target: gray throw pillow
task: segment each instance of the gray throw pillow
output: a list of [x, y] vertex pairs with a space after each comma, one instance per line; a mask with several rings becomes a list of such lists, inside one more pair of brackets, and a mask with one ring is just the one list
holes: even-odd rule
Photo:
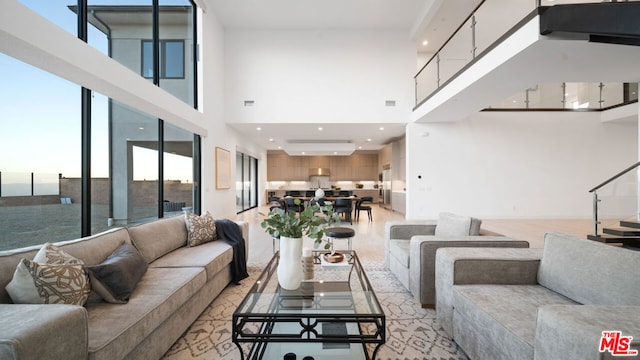
[[440, 213], [439, 216], [435, 231], [435, 236], [446, 237], [466, 236], [470, 234], [471, 222], [471, 218], [469, 217], [461, 216], [450, 213]]
[[131, 294], [138, 283], [147, 270], [148, 265], [144, 259], [132, 245], [128, 243], [123, 243], [104, 261], [100, 264], [93, 266], [87, 266], [86, 269], [89, 274], [92, 289], [102, 297], [106, 302], [113, 303], [127, 303]]

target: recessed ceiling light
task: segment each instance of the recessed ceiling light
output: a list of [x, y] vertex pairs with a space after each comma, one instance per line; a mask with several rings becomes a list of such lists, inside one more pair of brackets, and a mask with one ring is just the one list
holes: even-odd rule
[[384, 127], [380, 127], [379, 130], [382, 131], [384, 130]]
[[362, 149], [362, 146], [359, 146], [358, 149]]
[[139, 127], [139, 130], [143, 130], [146, 128], [143, 127]]
[[321, 131], [323, 130], [323, 127], [318, 127], [318, 130]]
[[270, 137], [269, 142], [274, 142], [274, 140], [275, 139], [271, 138]]
[[276, 148], [281, 149], [282, 149], [282, 146], [279, 146]]
[[368, 137], [367, 142], [371, 142], [373, 140], [369, 138]]
[[423, 46], [429, 45], [427, 44], [429, 43], [428, 40], [423, 40], [422, 43]]
[[261, 131], [263, 129], [261, 127], [257, 127], [256, 129], [257, 131]]

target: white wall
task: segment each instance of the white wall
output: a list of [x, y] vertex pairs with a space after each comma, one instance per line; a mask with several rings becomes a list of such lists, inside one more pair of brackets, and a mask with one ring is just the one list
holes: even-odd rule
[[600, 121], [600, 113], [532, 113], [512, 112], [506, 113], [482, 112], [460, 122], [420, 124], [412, 123], [407, 126], [407, 218], [437, 218], [439, 212], [446, 211], [487, 218], [590, 218], [592, 214], [592, 198], [588, 190], [637, 161], [638, 137], [637, 122], [620, 122], [604, 123]]
[[[236, 156], [236, 150], [240, 150], [259, 159], [260, 168], [259, 189], [260, 203], [264, 203], [264, 192], [263, 187], [266, 181], [266, 150], [248, 141], [225, 123], [225, 107], [228, 103], [224, 93], [225, 87], [225, 64], [224, 57], [225, 37], [224, 30], [212, 10], [202, 14], [200, 44], [201, 42], [201, 56], [198, 70], [201, 82], [199, 102], [207, 121], [205, 126], [208, 131], [208, 136], [202, 138], [202, 211], [209, 210], [215, 218], [236, 218], [235, 182]], [[215, 186], [215, 146], [229, 150], [231, 154], [231, 180], [232, 188], [218, 190]]]
[[[228, 30], [225, 38], [226, 116], [228, 121], [234, 123], [288, 123], [304, 121], [309, 123], [400, 122], [408, 121], [414, 102], [413, 77], [415, 73], [415, 47], [406, 33], [401, 31], [325, 30], [320, 31], [306, 30], [287, 31], [283, 30], [234, 30]], [[396, 100], [397, 107], [385, 107], [385, 100]], [[244, 107], [244, 100], [255, 100], [254, 107]]]

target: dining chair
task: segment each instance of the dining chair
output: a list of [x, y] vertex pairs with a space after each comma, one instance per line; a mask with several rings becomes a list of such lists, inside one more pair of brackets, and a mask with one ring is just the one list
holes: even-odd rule
[[369, 221], [372, 221], [372, 207], [368, 205], [362, 205], [367, 203], [372, 204], [373, 202], [373, 198], [369, 196], [365, 196], [358, 200], [356, 204], [355, 211], [355, 215], [356, 221], [359, 221], [360, 211], [366, 211], [368, 216]]

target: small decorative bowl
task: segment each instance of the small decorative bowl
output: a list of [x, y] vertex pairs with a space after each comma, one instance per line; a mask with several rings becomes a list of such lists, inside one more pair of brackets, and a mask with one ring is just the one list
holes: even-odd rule
[[324, 259], [328, 262], [332, 263], [336, 263], [341, 262], [344, 260], [344, 255], [340, 253], [337, 252], [332, 254], [331, 253], [327, 253], [323, 254]]

